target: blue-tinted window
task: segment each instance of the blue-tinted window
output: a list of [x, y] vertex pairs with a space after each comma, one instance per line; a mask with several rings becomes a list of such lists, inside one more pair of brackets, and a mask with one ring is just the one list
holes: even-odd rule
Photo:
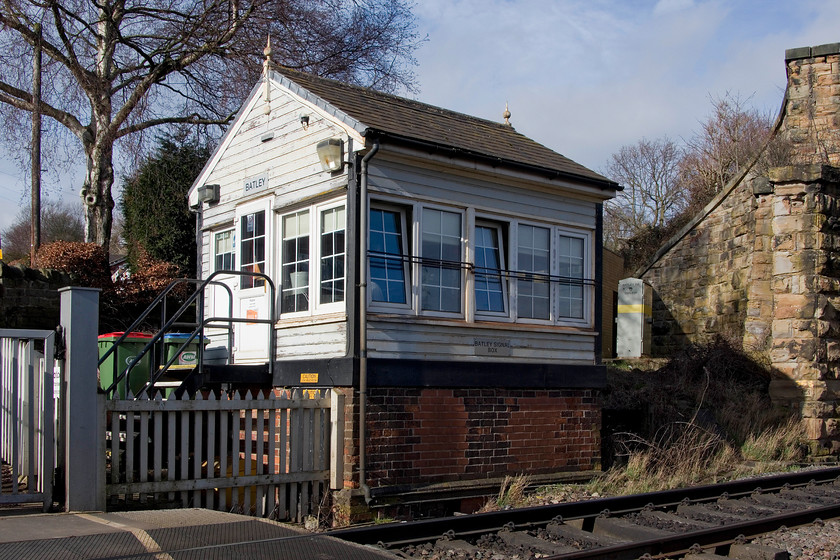
[[371, 208], [369, 215], [369, 247], [370, 291], [372, 301], [405, 304], [407, 300], [406, 291], [407, 263], [404, 257], [405, 240], [403, 236], [403, 224], [404, 216], [402, 212]]

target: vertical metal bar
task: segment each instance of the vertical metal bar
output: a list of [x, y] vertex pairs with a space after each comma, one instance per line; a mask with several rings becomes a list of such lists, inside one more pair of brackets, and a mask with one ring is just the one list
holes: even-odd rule
[[52, 506], [53, 497], [52, 490], [54, 482], [55, 464], [55, 451], [54, 386], [55, 365], [54, 354], [54, 342], [55, 333], [44, 339], [44, 361], [42, 409], [41, 413], [43, 441], [41, 476], [42, 491], [44, 495], [43, 509], [46, 513]]

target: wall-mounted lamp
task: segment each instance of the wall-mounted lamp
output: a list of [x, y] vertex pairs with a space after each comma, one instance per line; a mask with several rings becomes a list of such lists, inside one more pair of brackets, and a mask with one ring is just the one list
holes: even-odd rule
[[331, 138], [318, 143], [316, 148], [323, 170], [331, 172], [340, 171], [343, 167], [343, 142], [341, 139]]
[[210, 204], [219, 202], [220, 198], [220, 185], [216, 184], [206, 184], [198, 187], [198, 196], [199, 202]]
[[299, 115], [300, 123], [304, 130], [308, 129], [310, 118], [309, 114], [302, 113]]

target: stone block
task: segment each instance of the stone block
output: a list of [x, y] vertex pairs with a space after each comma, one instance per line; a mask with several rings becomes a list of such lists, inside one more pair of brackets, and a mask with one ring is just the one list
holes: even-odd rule
[[788, 320], [773, 320], [772, 325], [772, 335], [775, 340], [789, 339], [793, 337], [793, 329], [792, 320], [786, 319]]
[[776, 319], [808, 318], [813, 317], [816, 309], [816, 303], [812, 296], [799, 294], [778, 294], [775, 298], [775, 311], [774, 315]]
[[824, 420], [820, 419], [806, 417], [802, 419], [805, 427], [806, 437], [812, 440], [818, 440], [826, 437], [827, 433]]

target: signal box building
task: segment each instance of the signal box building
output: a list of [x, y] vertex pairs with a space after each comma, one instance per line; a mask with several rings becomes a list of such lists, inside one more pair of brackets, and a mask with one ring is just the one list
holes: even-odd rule
[[[596, 470], [600, 464], [600, 391], [606, 382], [601, 364], [601, 204], [617, 190], [617, 184], [516, 132], [510, 124], [491, 122], [394, 96], [266, 64], [265, 71], [189, 193], [190, 204], [200, 216], [201, 277], [225, 270], [265, 272], [276, 287], [272, 296], [271, 281], [221, 273], [216, 276], [231, 288], [234, 316], [272, 320], [272, 325], [237, 323], [232, 349], [224, 346], [225, 336], [214, 336], [209, 351], [234, 364], [274, 362], [273, 386], [333, 388], [346, 395], [344, 488], [364, 490], [368, 499], [459, 480], [490, 483], [505, 475], [524, 473], [539, 477]], [[217, 287], [206, 307], [207, 315], [224, 316], [230, 304], [226, 291]]]

